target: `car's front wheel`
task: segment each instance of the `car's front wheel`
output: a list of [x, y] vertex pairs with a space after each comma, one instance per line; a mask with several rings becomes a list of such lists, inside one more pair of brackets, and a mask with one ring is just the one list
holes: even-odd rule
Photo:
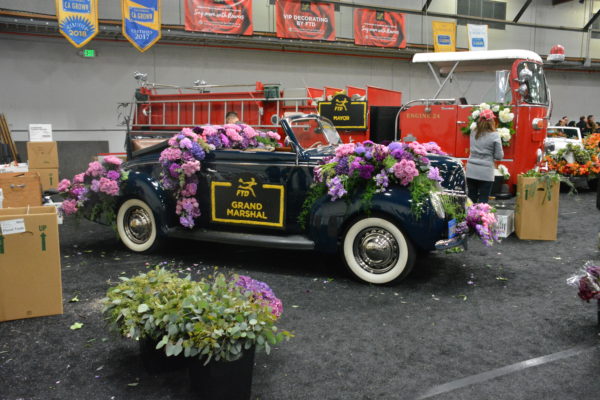
[[413, 268], [416, 256], [414, 247], [410, 241], [394, 223], [381, 218], [364, 218], [355, 222], [349, 227], [344, 236], [342, 246], [344, 261], [352, 273], [359, 279], [366, 282], [376, 284], [384, 284], [392, 282], [398, 282], [407, 276]]
[[157, 249], [160, 243], [160, 238], [158, 234], [156, 221], [153, 212], [146, 202], [139, 199], [129, 199], [122, 203], [117, 214], [117, 228], [118, 234], [123, 244], [128, 248], [133, 251], [141, 253], [149, 253]]

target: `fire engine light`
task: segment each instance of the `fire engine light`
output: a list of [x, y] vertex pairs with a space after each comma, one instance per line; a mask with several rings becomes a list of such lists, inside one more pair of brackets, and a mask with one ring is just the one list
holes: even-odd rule
[[565, 50], [563, 45], [557, 44], [552, 47], [550, 53], [547, 57], [548, 61], [556, 63], [564, 61], [565, 57]]
[[542, 118], [534, 118], [532, 122], [532, 126], [534, 130], [539, 130], [543, 129], [544, 123], [544, 119]]

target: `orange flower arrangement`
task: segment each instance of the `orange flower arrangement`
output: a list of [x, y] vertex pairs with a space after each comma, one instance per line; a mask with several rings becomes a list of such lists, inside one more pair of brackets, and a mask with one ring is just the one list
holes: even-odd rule
[[600, 133], [595, 133], [585, 137], [583, 140], [584, 147], [588, 150], [596, 152], [600, 151]]
[[549, 155], [545, 156], [545, 160], [548, 164], [548, 169], [557, 171], [560, 174], [564, 176], [595, 176], [600, 174], [600, 162], [597, 154], [591, 156], [591, 160], [582, 164], [576, 162], [570, 163], [563, 159], [557, 161], [556, 159]]

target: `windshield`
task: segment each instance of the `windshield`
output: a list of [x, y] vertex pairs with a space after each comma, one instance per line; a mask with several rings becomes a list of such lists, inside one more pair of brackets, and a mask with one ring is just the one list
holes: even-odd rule
[[548, 127], [547, 134], [548, 137], [557, 137], [571, 139], [579, 139], [578, 130], [577, 128], [561, 127]]
[[[542, 66], [532, 62], [521, 62], [518, 67], [517, 76], [525, 78], [520, 82], [526, 85], [527, 90], [523, 96], [524, 101], [531, 104], [541, 104], [548, 105], [548, 96], [545, 78]], [[525, 70], [529, 70], [531, 73], [521, 73]]]
[[330, 121], [324, 118], [307, 117], [290, 120], [289, 124], [300, 146], [304, 149], [314, 148], [318, 146], [323, 146], [336, 145], [341, 143], [341, 139], [336, 129]]

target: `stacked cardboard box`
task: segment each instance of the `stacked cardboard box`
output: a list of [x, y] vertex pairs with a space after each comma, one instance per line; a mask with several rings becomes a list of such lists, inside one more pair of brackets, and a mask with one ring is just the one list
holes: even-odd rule
[[57, 314], [63, 314], [62, 300], [61, 267], [57, 219], [57, 210], [53, 207], [0, 208], [0, 322], [10, 320]]
[[59, 182], [59, 168], [58, 157], [57, 142], [28, 142], [27, 145], [29, 168], [29, 172], [37, 172], [40, 176], [43, 190], [56, 189]]

